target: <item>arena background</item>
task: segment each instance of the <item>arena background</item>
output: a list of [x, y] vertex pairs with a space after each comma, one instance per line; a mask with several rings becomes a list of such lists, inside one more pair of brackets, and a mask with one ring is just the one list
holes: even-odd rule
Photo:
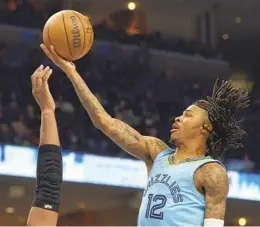
[[81, 106], [67, 78], [47, 60], [39, 48], [42, 39], [41, 31], [47, 19], [54, 13], [63, 9], [73, 9], [89, 16], [94, 27], [95, 37], [94, 45], [90, 53], [82, 59], [76, 62], [77, 68], [90, 87], [110, 114], [130, 124], [145, 135], [156, 136], [168, 141], [170, 128], [173, 116], [177, 116], [181, 111], [195, 100], [208, 94], [216, 78], [232, 79], [235, 84], [248, 90], [252, 98], [252, 106], [242, 114], [244, 118], [243, 127], [249, 135], [244, 139], [245, 147], [235, 152], [226, 154], [226, 164], [230, 180], [230, 190], [225, 221], [225, 225], [260, 225], [260, 153], [259, 149], [260, 127], [259, 59], [260, 55], [260, 0], [141, 0], [137, 1], [109, 0], [0, 0], [0, 7], [0, 179], [0, 226], [25, 225], [35, 185], [36, 151], [39, 139], [39, 110], [31, 94], [30, 76], [39, 64], [49, 64], [56, 69], [50, 83], [57, 105], [57, 115], [61, 141], [64, 151], [64, 184], [59, 225], [136, 225], [137, 213], [146, 179], [146, 171], [143, 163], [134, 159], [122, 151], [92, 126], [88, 116]]

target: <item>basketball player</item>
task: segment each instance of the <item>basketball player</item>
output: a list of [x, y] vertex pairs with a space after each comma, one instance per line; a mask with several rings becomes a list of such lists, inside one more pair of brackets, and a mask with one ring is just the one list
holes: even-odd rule
[[94, 125], [103, 132], [124, 150], [145, 162], [149, 173], [149, 181], [144, 192], [139, 214], [138, 225], [145, 226], [223, 226], [228, 190], [228, 177], [225, 169], [221, 163], [215, 159], [227, 151], [241, 146], [240, 140], [245, 132], [240, 129], [234, 115], [238, 110], [248, 106], [249, 100], [247, 94], [241, 90], [233, 87], [230, 81], [216, 82], [212, 96], [204, 100], [200, 100], [187, 108], [182, 115], [176, 118], [171, 130], [171, 139], [177, 149], [170, 149], [164, 142], [157, 138], [144, 136], [125, 123], [110, 116], [104, 109], [77, 72], [73, 64], [62, 59], [57, 54], [52, 46], [49, 51], [45, 46], [41, 45], [42, 49], [53, 62], [64, 71], [72, 83], [77, 94], [82, 104], [88, 113]]
[[60, 202], [60, 197], [62, 181], [62, 158], [55, 114], [55, 103], [49, 89], [48, 80], [52, 72], [52, 70], [48, 67], [40, 66], [34, 73], [31, 78], [32, 84], [32, 93], [40, 108], [41, 112], [40, 142], [38, 151], [37, 170], [36, 175], [37, 179], [34, 199], [32, 205], [27, 222], [27, 226], [56, 226], [57, 222]]

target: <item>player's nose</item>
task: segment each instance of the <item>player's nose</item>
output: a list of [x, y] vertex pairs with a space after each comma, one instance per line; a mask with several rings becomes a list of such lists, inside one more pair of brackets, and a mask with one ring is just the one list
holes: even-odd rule
[[180, 122], [180, 118], [182, 117], [179, 116], [177, 117], [175, 117], [175, 122]]

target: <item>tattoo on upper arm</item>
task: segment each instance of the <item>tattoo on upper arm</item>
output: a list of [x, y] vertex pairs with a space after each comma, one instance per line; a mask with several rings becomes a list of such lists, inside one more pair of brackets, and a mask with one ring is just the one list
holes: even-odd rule
[[205, 165], [199, 169], [200, 173], [199, 172], [200, 181], [205, 191], [206, 207], [205, 218], [213, 218], [224, 219], [225, 213], [226, 203], [226, 199], [228, 192], [229, 185], [228, 182], [228, 177], [225, 169], [220, 165], [216, 163], [210, 163]]

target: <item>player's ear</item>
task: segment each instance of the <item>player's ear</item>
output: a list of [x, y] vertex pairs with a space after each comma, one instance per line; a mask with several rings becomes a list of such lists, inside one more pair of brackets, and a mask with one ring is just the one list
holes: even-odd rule
[[203, 135], [204, 133], [207, 134], [212, 132], [213, 128], [212, 124], [208, 121], [204, 121], [202, 127], [201, 126]]

